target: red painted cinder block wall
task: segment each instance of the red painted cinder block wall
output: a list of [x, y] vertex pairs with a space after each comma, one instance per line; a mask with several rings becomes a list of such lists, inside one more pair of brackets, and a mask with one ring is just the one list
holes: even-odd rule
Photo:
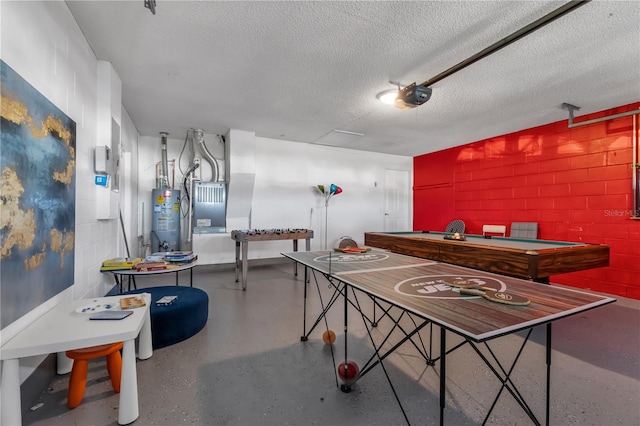
[[[481, 234], [483, 224], [505, 225], [509, 229], [512, 222], [538, 222], [540, 239], [606, 244], [610, 246], [610, 267], [596, 269], [550, 277], [552, 282], [633, 298], [640, 299], [640, 220], [631, 218], [640, 214], [634, 211], [632, 179], [638, 159], [633, 158], [634, 121], [640, 122], [636, 115], [570, 129], [566, 120], [425, 155], [414, 157], [414, 230], [443, 230], [452, 219], [462, 219], [466, 224], [466, 233]], [[575, 123], [640, 108], [640, 102], [576, 118]]]

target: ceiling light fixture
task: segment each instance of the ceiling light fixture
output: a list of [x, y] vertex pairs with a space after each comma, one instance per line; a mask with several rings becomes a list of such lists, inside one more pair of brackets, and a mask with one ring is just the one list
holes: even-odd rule
[[394, 105], [398, 93], [398, 89], [390, 89], [379, 93], [376, 96], [378, 100], [387, 105]]

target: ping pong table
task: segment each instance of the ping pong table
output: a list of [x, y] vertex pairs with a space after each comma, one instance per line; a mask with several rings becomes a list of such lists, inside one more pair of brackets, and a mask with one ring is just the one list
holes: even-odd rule
[[[545, 353], [546, 360], [545, 423], [549, 425], [552, 327], [554, 321], [614, 302], [613, 298], [558, 286], [542, 284], [511, 277], [384, 251], [373, 250], [362, 254], [346, 254], [324, 251], [281, 253], [286, 257], [305, 266], [303, 330], [302, 341], [306, 341], [313, 330], [319, 325], [333, 306], [344, 306], [344, 361], [348, 359], [348, 317], [350, 312], [357, 311], [366, 327], [373, 354], [361, 367], [356, 378], [339, 386], [343, 392], [349, 392], [353, 384], [362, 379], [375, 367], [381, 365], [406, 421], [410, 422], [383, 364], [384, 360], [403, 345], [409, 344], [418, 351], [429, 367], [439, 364], [439, 409], [440, 425], [444, 424], [446, 387], [447, 356], [464, 345], [470, 346], [501, 384], [500, 388], [483, 422], [487, 422], [498, 401], [505, 391], [510, 394], [535, 425], [541, 423], [511, 377], [515, 367], [531, 337], [533, 329], [538, 326], [546, 326]], [[490, 287], [505, 293], [525, 297], [531, 302], [525, 306], [513, 306], [490, 301], [480, 296], [461, 295], [459, 289], [449, 284], [462, 282]], [[331, 298], [321, 303], [322, 311], [311, 325], [307, 328], [307, 276], [310, 271], [319, 287], [318, 275], [326, 279], [332, 289]], [[520, 331], [523, 336], [519, 347], [509, 365], [505, 360], [499, 361], [489, 344], [492, 340], [511, 335]], [[370, 330], [384, 320], [390, 322], [386, 337], [374, 339]], [[431, 342], [438, 339], [434, 326], [439, 328], [439, 353], [424, 343], [420, 331], [428, 332]], [[451, 333], [460, 336], [448, 348], [447, 335]]]

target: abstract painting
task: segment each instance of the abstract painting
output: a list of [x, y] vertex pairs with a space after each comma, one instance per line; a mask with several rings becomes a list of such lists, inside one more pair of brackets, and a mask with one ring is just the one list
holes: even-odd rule
[[74, 281], [75, 209], [76, 126], [74, 122], [5, 63], [0, 59], [0, 93], [1, 97], [0, 158], [0, 328], [3, 329], [41, 304], [72, 285]]

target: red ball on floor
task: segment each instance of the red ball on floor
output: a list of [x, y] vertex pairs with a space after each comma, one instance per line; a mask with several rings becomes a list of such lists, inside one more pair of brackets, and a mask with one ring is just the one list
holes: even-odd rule
[[354, 383], [358, 375], [360, 370], [358, 365], [354, 361], [348, 360], [346, 363], [342, 362], [338, 367], [338, 375], [343, 382], [348, 385]]

